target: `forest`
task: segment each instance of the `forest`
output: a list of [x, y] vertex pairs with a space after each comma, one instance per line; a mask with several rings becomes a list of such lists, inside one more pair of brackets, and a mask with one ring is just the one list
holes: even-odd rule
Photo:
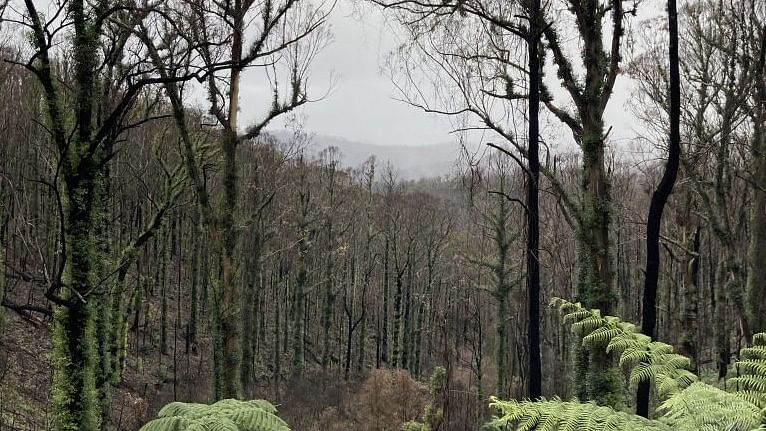
[[[755, 0], [0, 0], [0, 430], [252, 431], [663, 430], [766, 431], [766, 4]], [[313, 151], [315, 135], [301, 114], [307, 106], [323, 106], [327, 85], [314, 75], [317, 61], [334, 41], [332, 21], [342, 3], [362, 15], [379, 14], [400, 41], [380, 62], [399, 103], [449, 122], [461, 155], [450, 175], [404, 179], [393, 164], [372, 156], [360, 166], [348, 166], [335, 146]], [[267, 90], [259, 101], [245, 95], [254, 84]]]

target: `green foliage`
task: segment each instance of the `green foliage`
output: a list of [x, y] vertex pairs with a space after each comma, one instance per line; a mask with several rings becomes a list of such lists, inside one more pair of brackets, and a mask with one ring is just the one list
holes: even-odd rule
[[742, 349], [741, 354], [741, 360], [736, 363], [736, 367], [738, 376], [729, 380], [729, 384], [736, 387], [739, 394], [753, 404], [757, 405], [760, 409], [766, 409], [766, 333], [754, 334], [752, 347]]
[[704, 383], [697, 382], [667, 400], [658, 408], [658, 412], [662, 413], [661, 421], [671, 424], [676, 431], [716, 431], [720, 430], [735, 431], [747, 431], [757, 429], [760, 424], [761, 409], [746, 400], [738, 393], [730, 393]]
[[404, 423], [402, 426], [401, 431], [430, 431], [427, 425], [423, 423], [415, 421], [411, 421]]
[[429, 381], [429, 392], [431, 400], [425, 407], [422, 417], [422, 421], [411, 421], [403, 424], [401, 430], [404, 431], [432, 431], [438, 429], [443, 420], [443, 408], [437, 405], [437, 401], [442, 395], [445, 389], [447, 373], [445, 368], [439, 366], [434, 369]]
[[685, 388], [699, 379], [689, 371], [690, 361], [687, 357], [674, 353], [673, 347], [665, 343], [653, 341], [647, 336], [639, 332], [639, 328], [635, 325], [612, 316], [602, 317], [599, 310], [587, 310], [578, 303], [573, 303], [560, 299], [554, 299], [551, 304], [563, 314], [564, 323], [570, 325], [573, 330], [587, 333], [582, 342], [584, 346], [594, 348], [605, 348], [607, 353], [618, 355], [620, 366], [630, 371], [630, 384], [635, 385], [643, 381], [651, 381], [654, 385], [656, 395], [663, 400]]
[[592, 402], [582, 403], [576, 401], [566, 402], [556, 398], [551, 400], [531, 401], [502, 401], [492, 396], [490, 405], [499, 412], [498, 416], [487, 425], [487, 430], [506, 430], [510, 429], [527, 431], [532, 430], [539, 430], [552, 431], [556, 430], [575, 431], [589, 430], [596, 431], [619, 430], [631, 430], [635, 431], [650, 430], [671, 430], [667, 425], [606, 407], [600, 406]]
[[263, 400], [242, 401], [231, 399], [225, 399], [210, 405], [204, 404], [173, 402], [162, 408], [158, 414], [158, 418], [144, 425], [140, 431], [290, 431], [288, 425], [276, 415], [277, 410], [272, 404]]
[[754, 346], [741, 350], [742, 360], [737, 363], [739, 375], [729, 381], [734, 391], [728, 392], [699, 381], [698, 377], [689, 371], [690, 360], [674, 352], [671, 345], [655, 341], [641, 333], [635, 325], [611, 316], [602, 316], [598, 310], [589, 310], [576, 303], [554, 298], [551, 304], [563, 314], [564, 322], [577, 331], [589, 334], [583, 338], [583, 346], [591, 348], [603, 348], [608, 352], [619, 356], [619, 364], [628, 371], [630, 384], [635, 385], [643, 381], [650, 381], [661, 404], [657, 409], [658, 419], [650, 420], [596, 404], [557, 399], [534, 401], [502, 401], [493, 397], [490, 405], [499, 413], [485, 428], [493, 430], [618, 430], [737, 431], [766, 430], [766, 333], [755, 334]]

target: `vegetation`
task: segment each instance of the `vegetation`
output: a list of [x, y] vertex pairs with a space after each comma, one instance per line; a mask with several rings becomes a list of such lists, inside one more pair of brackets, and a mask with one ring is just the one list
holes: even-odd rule
[[649, 382], [659, 403], [657, 420], [650, 420], [593, 403], [569, 402], [559, 399], [532, 401], [501, 401], [494, 397], [492, 405], [500, 414], [487, 426], [494, 429], [587, 430], [617, 430], [621, 429], [642, 430], [735, 430], [750, 431], [764, 428], [766, 421], [766, 333], [759, 333], [754, 336], [754, 346], [741, 351], [743, 359], [735, 364], [739, 375], [728, 381], [734, 392], [726, 391], [700, 381], [699, 377], [688, 370], [691, 362], [687, 357], [675, 353], [672, 346], [656, 341], [638, 331], [636, 326], [611, 316], [601, 316], [599, 309], [588, 310], [580, 304], [557, 299], [551, 303], [563, 313], [564, 322], [571, 325], [572, 330], [587, 333], [582, 342], [590, 347], [602, 348], [619, 356], [619, 363], [629, 375], [629, 382], [633, 387], [643, 382]]
[[[766, 3], [755, 0], [358, 0], [350, 17], [347, 3], [318, 0], [0, 0], [0, 430], [112, 431], [209, 430], [303, 430], [444, 431], [456, 429], [615, 429], [766, 430]], [[454, 149], [455, 163], [436, 178], [409, 173], [371, 152], [351, 162], [356, 148], [309, 130], [312, 102], [347, 122], [386, 122], [388, 117], [362, 108], [353, 119], [332, 111], [328, 65], [356, 64], [355, 53], [338, 62], [330, 22], [344, 39], [359, 18], [385, 21], [382, 44], [398, 41], [381, 66], [398, 99], [427, 114], [443, 117], [458, 142], [447, 147], [406, 148], [406, 158], [427, 160]], [[571, 331], [541, 305], [557, 297], [578, 301], [553, 300]], [[358, 100], [340, 100], [346, 113]], [[352, 87], [367, 79], [338, 82]], [[351, 87], [365, 97], [376, 92]]]
[[140, 431], [165, 431], [169, 430], [188, 431], [194, 430], [205, 431], [223, 430], [232, 431], [289, 431], [287, 424], [276, 415], [276, 408], [268, 402], [263, 400], [241, 401], [230, 399], [224, 399], [209, 405], [174, 402], [167, 405], [159, 411], [158, 418], [151, 421], [142, 427]]

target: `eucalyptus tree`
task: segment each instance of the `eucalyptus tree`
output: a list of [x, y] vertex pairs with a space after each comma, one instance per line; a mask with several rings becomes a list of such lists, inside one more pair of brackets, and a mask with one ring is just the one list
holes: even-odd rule
[[[652, 196], [647, 221], [646, 245], [647, 249], [646, 271], [642, 305], [642, 332], [650, 337], [654, 338], [656, 322], [656, 302], [660, 263], [660, 251], [659, 247], [661, 224], [664, 210], [675, 184], [679, 168], [681, 147], [680, 138], [681, 91], [680, 87], [678, 17], [676, 0], [668, 0], [667, 4], [669, 43], [668, 41], [669, 97], [669, 126], [670, 130], [667, 161], [661, 180]], [[650, 383], [646, 382], [641, 382], [637, 394], [637, 414], [648, 418]]]
[[[325, 22], [332, 5], [323, 3], [313, 5], [295, 0], [283, 0], [278, 2], [249, 0], [223, 3], [205, 0], [189, 0], [178, 13], [185, 26], [165, 26], [161, 33], [173, 35], [196, 54], [193, 58], [174, 55], [174, 45], [152, 45], [152, 60], [161, 76], [177, 68], [200, 68], [206, 72], [201, 82], [207, 95], [208, 113], [215, 124], [217, 155], [220, 166], [223, 191], [220, 202], [214, 202], [200, 168], [195, 144], [187, 129], [182, 89], [172, 83], [165, 88], [171, 101], [177, 125], [181, 130], [186, 156], [187, 172], [197, 196], [203, 223], [207, 228], [221, 259], [221, 270], [215, 294], [218, 335], [221, 349], [214, 349], [214, 361], [222, 361], [217, 368], [221, 370], [220, 381], [216, 382], [216, 396], [226, 398], [239, 396], [240, 388], [240, 329], [241, 313], [252, 311], [239, 308], [240, 293], [236, 255], [242, 225], [248, 221], [239, 219], [239, 175], [238, 148], [240, 144], [258, 137], [264, 128], [274, 120], [309, 102], [307, 82], [310, 65], [330, 37]], [[265, 113], [244, 128], [239, 122], [240, 90], [244, 72], [248, 69], [256, 69], [271, 92], [270, 100], [264, 101]], [[150, 40], [145, 31], [144, 40]]]
[[[91, 3], [81, 1], [49, 3], [47, 13], [42, 14], [34, 0], [25, 0], [20, 8], [5, 8], [2, 19], [30, 35], [28, 48], [24, 47], [24, 57], [3, 59], [24, 69], [37, 79], [43, 91], [40, 103], [47, 117], [46, 128], [56, 156], [53, 178], [47, 179], [55, 193], [60, 225], [58, 262], [53, 263], [45, 295], [56, 306], [53, 334], [55, 348], [53, 397], [56, 430], [95, 430], [101, 427], [101, 415], [108, 410], [109, 361], [104, 358], [110, 344], [108, 334], [111, 282], [115, 274], [132, 263], [138, 249], [153, 235], [171, 204], [169, 200], [160, 205], [142, 234], [116, 254], [111, 248], [108, 202], [110, 175], [109, 166], [126, 131], [157, 116], [155, 109], [135, 111], [150, 86], [166, 81], [155, 77], [145, 66], [145, 52], [132, 31], [154, 10], [155, 3], [145, 2], [140, 4], [106, 1]], [[65, 67], [60, 63], [64, 55], [71, 56]], [[191, 79], [184, 75], [171, 80]]]
[[[511, 312], [511, 294], [520, 283], [522, 276], [520, 267], [513, 265], [512, 247], [518, 235], [511, 224], [515, 213], [512, 205], [523, 202], [514, 196], [513, 172], [507, 160], [503, 160], [503, 156], [495, 153], [484, 165], [474, 168], [479, 171], [471, 174], [482, 178], [481, 182], [471, 186], [483, 191], [486, 195], [479, 195], [472, 199], [472, 208], [480, 222], [480, 235], [489, 239], [492, 246], [480, 249], [478, 256], [469, 256], [468, 260], [490, 274], [491, 283], [487, 286], [482, 286], [488, 293], [495, 305], [495, 360], [497, 367], [496, 393], [506, 397], [510, 392], [510, 377], [513, 370], [509, 363], [509, 359], [512, 355], [509, 348]], [[519, 298], [517, 293], [513, 298]]]
[[[757, 100], [758, 64], [760, 45], [749, 30], [763, 28], [763, 10], [750, 1], [741, 1], [734, 8], [715, 2], [684, 3], [679, 9], [680, 29], [680, 60], [681, 98], [689, 102], [682, 105], [680, 117], [683, 147], [681, 161], [682, 174], [693, 194], [692, 198], [698, 205], [701, 224], [720, 248], [722, 255], [714, 267], [712, 302], [715, 316], [726, 315], [729, 301], [736, 317], [737, 332], [748, 343], [753, 325], [759, 326], [762, 319], [753, 316], [752, 309], [763, 305], [757, 299], [747, 302], [746, 261], [739, 244], [746, 237], [748, 194], [756, 189], [751, 181], [744, 180], [748, 166], [757, 166], [757, 158], [744, 149], [754, 142], [752, 130], [757, 130], [753, 101]], [[662, 114], [669, 107], [667, 72], [664, 43], [650, 36], [644, 53], [634, 61], [630, 70], [639, 83], [637, 103], [646, 108], [642, 118], [659, 137], [667, 134], [667, 125]], [[715, 332], [719, 378], [725, 378], [730, 360], [729, 341], [732, 333], [725, 319], [717, 317]], [[697, 234], [688, 235], [694, 249]], [[693, 301], [696, 293], [689, 291], [684, 296]], [[685, 310], [691, 313], [698, 308], [693, 304]], [[688, 288], [695, 289], [695, 284], [687, 283]], [[690, 281], [694, 276], [695, 270], [689, 274]]]
[[749, 309], [749, 318], [751, 322], [751, 332], [756, 333], [766, 330], [766, 323], [762, 317], [766, 314], [766, 268], [764, 264], [766, 260], [766, 222], [762, 219], [766, 211], [766, 130], [764, 125], [766, 121], [766, 10], [761, 8], [761, 21], [757, 22], [751, 32], [750, 44], [758, 54], [754, 76], [753, 100], [751, 114], [753, 128], [751, 148], [751, 172], [753, 184], [753, 199], [750, 215], [751, 233], [749, 247], [747, 289]]
[[[577, 192], [567, 189], [555, 176], [550, 166], [539, 166], [540, 173], [544, 175], [560, 198], [578, 242], [578, 287], [580, 299], [588, 306], [608, 311], [614, 302], [610, 249], [610, 198], [605, 157], [608, 140], [603, 117], [620, 70], [624, 17], [634, 11], [638, 1], [611, 0], [605, 3], [588, 0], [570, 0], [559, 11], [552, 2], [542, 6], [535, 2], [517, 1], [511, 3], [482, 0], [451, 2], [405, 1], [374, 1], [394, 11], [399, 22], [405, 26], [413, 43], [403, 47], [402, 88], [407, 101], [428, 111], [453, 116], [461, 121], [461, 129], [484, 129], [496, 133], [537, 172], [537, 156], [529, 153], [535, 149], [537, 138], [524, 142], [514, 119], [526, 115], [532, 120], [537, 118], [537, 95], [551, 114], [569, 129], [582, 154], [581, 179]], [[581, 355], [578, 380], [584, 389], [587, 371], [588, 389], [579, 395], [614, 405], [618, 391], [615, 373], [605, 373], [610, 361], [602, 352], [594, 351], [594, 359]], [[552, 63], [564, 92], [563, 100], [556, 100], [551, 89], [539, 78], [546, 54], [552, 54]], [[558, 34], [568, 30], [571, 23], [577, 33], [582, 58], [571, 55]], [[523, 65], [523, 42], [527, 42], [528, 54], [537, 54], [538, 40], [546, 46], [529, 64]], [[432, 84], [436, 97], [429, 97], [423, 87]], [[534, 254], [534, 229], [529, 239], [530, 255]], [[533, 271], [530, 287], [534, 294], [535, 263], [531, 262]], [[518, 85], [529, 78], [533, 86]], [[432, 80], [423, 84], [423, 76], [432, 76]], [[522, 101], [527, 99], [531, 102], [526, 110]], [[534, 211], [529, 215], [532, 225], [536, 215]], [[534, 304], [530, 303], [529, 312], [535, 314]], [[537, 130], [529, 128], [528, 138]], [[530, 98], [529, 90], [535, 90], [535, 95]], [[563, 107], [572, 104], [575, 111]], [[626, 9], [622, 3], [627, 3], [633, 7]], [[534, 203], [533, 191], [528, 198]], [[536, 69], [532, 75], [529, 66]]]

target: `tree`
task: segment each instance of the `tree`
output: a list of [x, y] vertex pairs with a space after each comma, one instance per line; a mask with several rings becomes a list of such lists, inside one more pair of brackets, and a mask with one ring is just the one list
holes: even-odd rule
[[[675, 0], [668, 0], [667, 6], [669, 37], [669, 62], [670, 104], [669, 108], [670, 130], [668, 157], [664, 172], [660, 182], [652, 196], [647, 221], [647, 228], [646, 245], [647, 249], [646, 272], [643, 296], [642, 311], [642, 332], [653, 339], [656, 323], [656, 300], [659, 275], [660, 259], [659, 241], [663, 211], [675, 184], [680, 162], [680, 119], [681, 103], [679, 62], [678, 53], [678, 28], [677, 9]], [[648, 382], [642, 382], [639, 386], [637, 397], [637, 414], [644, 417], [648, 417], [650, 388]]]
[[[61, 229], [58, 242], [60, 260], [56, 263], [57, 272], [51, 276], [45, 297], [56, 305], [53, 334], [55, 347], [54, 384], [55, 427], [60, 430], [94, 430], [100, 427], [102, 412], [108, 411], [111, 362], [106, 354], [111, 348], [112, 320], [107, 311], [112, 308], [111, 284], [114, 273], [134, 262], [135, 250], [154, 234], [167, 209], [166, 203], [160, 207], [143, 233], [118, 254], [122, 257], [114, 264], [110, 261], [111, 247], [107, 198], [109, 194], [110, 164], [121, 136], [138, 122], [151, 120], [155, 113], [148, 109], [143, 118], [134, 111], [149, 86], [162, 82], [139, 68], [144, 53], [139, 49], [129, 53], [124, 48], [135, 41], [132, 30], [152, 12], [151, 8], [137, 10], [115, 2], [105, 2], [93, 5], [80, 1], [53, 4], [54, 13], [49, 21], [39, 13], [33, 0], [24, 1], [25, 13], [18, 18], [3, 18], [30, 31], [33, 52], [26, 60], [4, 59], [25, 69], [35, 77], [43, 89], [42, 105], [47, 115], [47, 130], [56, 152], [56, 170], [49, 186], [55, 190]], [[64, 72], [55, 62], [60, 48], [72, 53], [71, 68]], [[71, 17], [71, 31], [64, 17]], [[184, 80], [190, 77], [175, 77], [171, 80]], [[61, 47], [59, 37], [66, 41]]]
[[542, 395], [542, 370], [540, 346], [540, 298], [539, 195], [540, 170], [539, 153], [539, 125], [541, 66], [539, 50], [540, 38], [544, 24], [541, 7], [540, 0], [531, 0], [529, 10], [529, 33], [527, 37], [528, 49], [529, 90], [528, 149], [528, 177], [526, 203], [527, 227], [527, 247], [526, 254], [529, 326], [528, 327], [529, 363], [529, 397], [534, 400]]
[[[239, 195], [237, 149], [241, 143], [257, 138], [271, 121], [310, 101], [306, 93], [308, 69], [318, 50], [326, 43], [327, 35], [324, 26], [328, 11], [304, 5], [295, 0], [286, 0], [280, 3], [247, 1], [222, 4], [203, 0], [189, 1], [184, 17], [191, 33], [178, 35], [196, 52], [202, 64], [197, 66], [206, 72], [203, 77], [208, 91], [209, 112], [216, 122], [224, 191], [220, 206], [216, 208], [200, 172], [193, 142], [188, 134], [180, 90], [173, 84], [164, 87], [172, 103], [177, 127], [181, 130], [186, 156], [187, 172], [193, 184], [202, 213], [202, 220], [219, 249], [222, 269], [215, 296], [221, 350], [213, 359], [225, 361], [218, 366], [221, 371], [220, 380], [216, 385], [220, 398], [238, 397], [240, 390], [240, 323], [242, 313], [251, 313], [238, 306], [240, 294], [235, 255], [239, 242], [241, 220], [237, 220]], [[286, 90], [275, 79], [270, 82], [273, 98], [264, 117], [250, 125], [241, 134], [239, 120], [241, 76], [246, 67], [262, 67], [268, 77], [283, 72], [288, 76]], [[172, 51], [164, 60], [155, 46], [153, 60], [161, 74], [174, 59]], [[246, 38], [249, 23], [253, 23], [254, 37], [248, 42]]]

